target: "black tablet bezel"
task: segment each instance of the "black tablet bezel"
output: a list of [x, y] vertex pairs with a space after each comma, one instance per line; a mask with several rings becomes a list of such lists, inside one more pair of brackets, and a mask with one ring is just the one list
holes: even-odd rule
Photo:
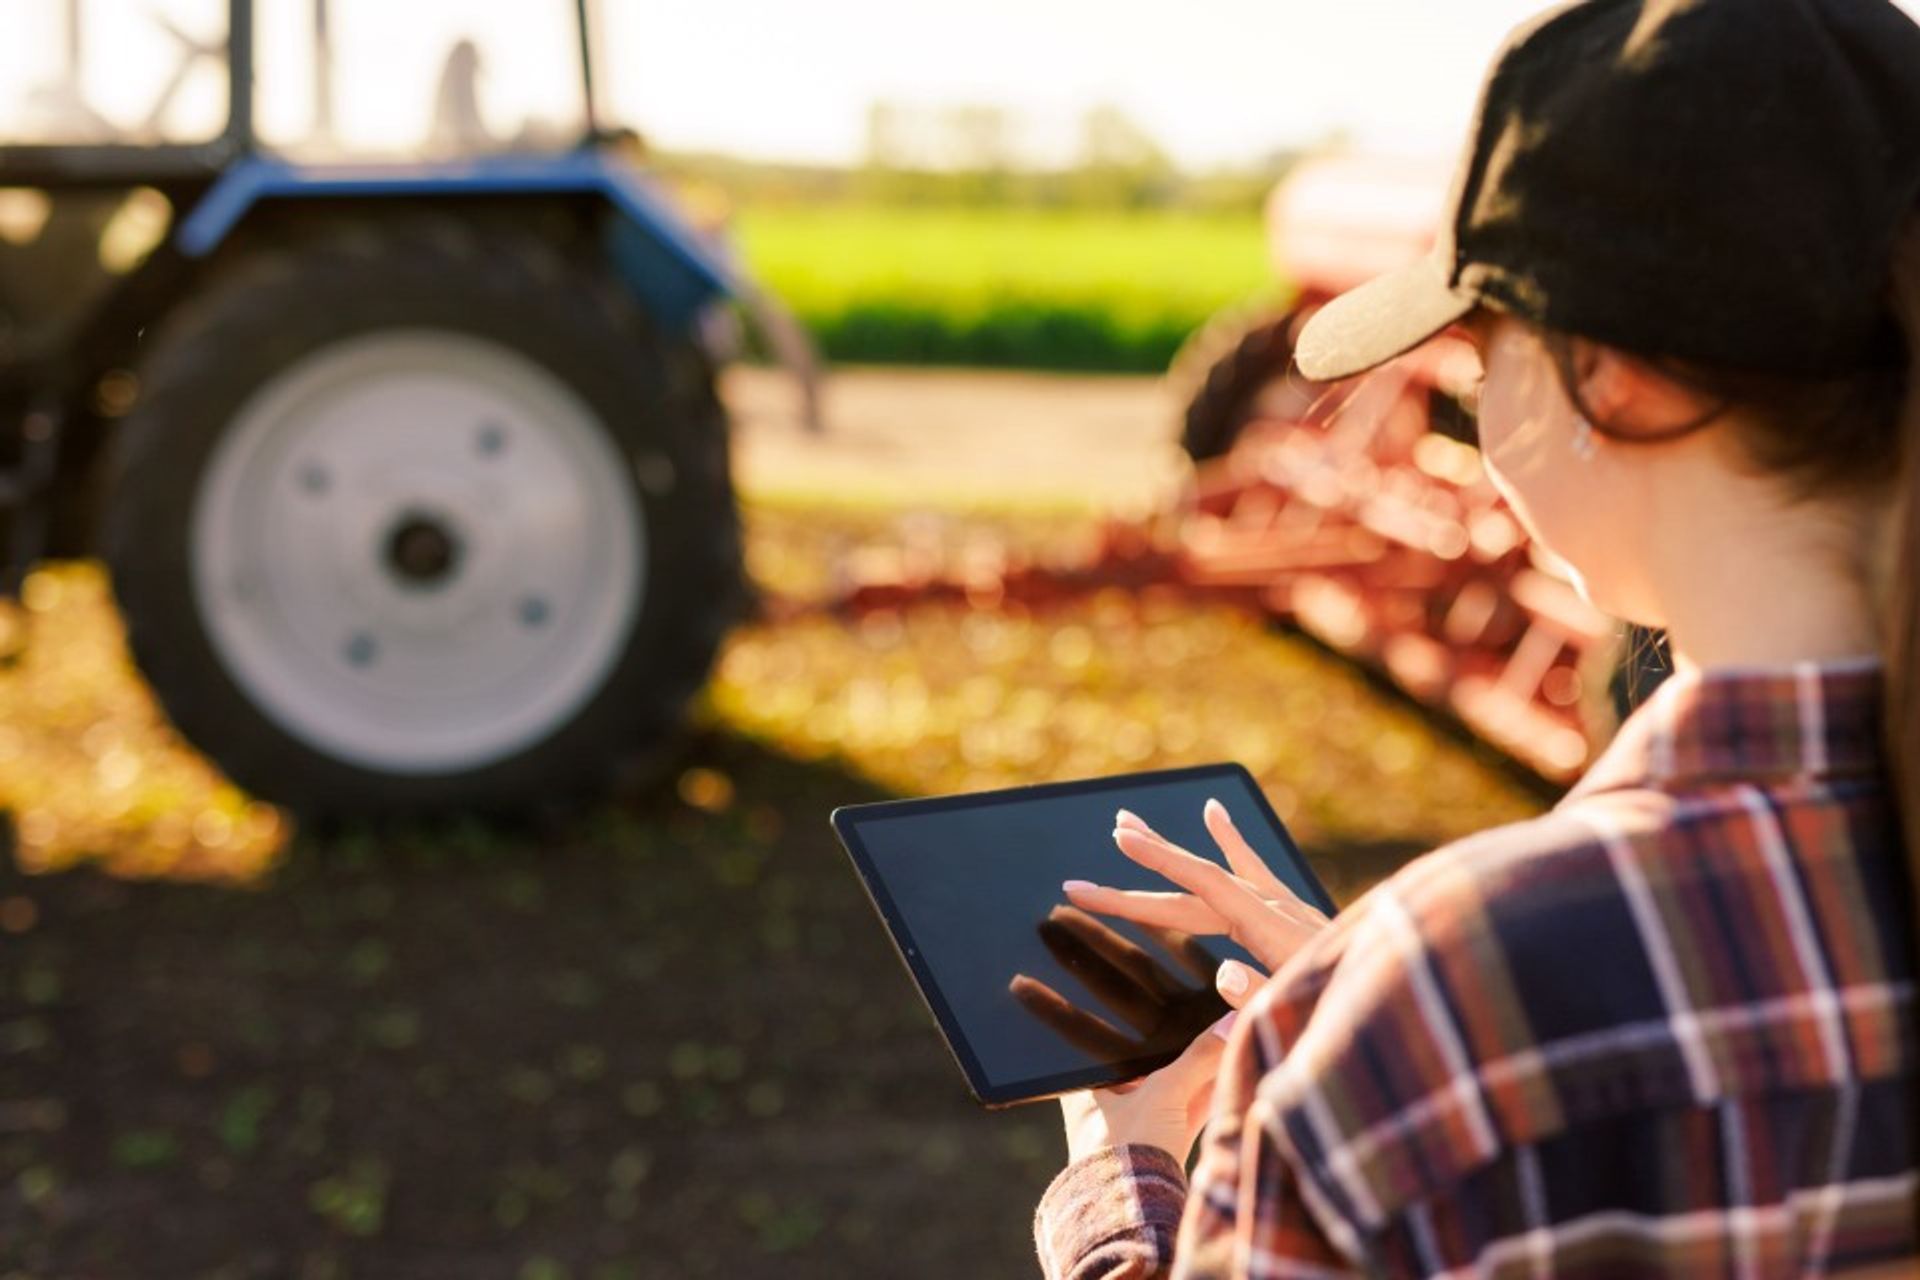
[[989, 1082], [866, 849], [859, 830], [863, 821], [987, 806], [1065, 795], [1137, 788], [1145, 784], [1237, 775], [1255, 799], [1262, 817], [1279, 836], [1281, 848], [1310, 892], [1301, 896], [1330, 916], [1337, 909], [1250, 772], [1238, 762], [1219, 762], [935, 797], [881, 801], [839, 806], [830, 813], [831, 822], [893, 944], [961, 1070], [970, 1092], [983, 1107], [998, 1108], [1054, 1097], [1074, 1090], [1118, 1084], [1163, 1066], [1179, 1055], [1176, 1051], [1055, 1075], [994, 1085]]

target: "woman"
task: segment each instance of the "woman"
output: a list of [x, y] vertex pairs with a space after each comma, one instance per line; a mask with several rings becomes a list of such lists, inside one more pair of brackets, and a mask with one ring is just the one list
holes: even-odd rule
[[[1064, 1098], [1070, 1161], [1038, 1205], [1035, 1239], [1049, 1276], [1622, 1275], [1913, 1273], [1916, 1170], [1913, 860], [1920, 840], [1920, 703], [1915, 551], [1920, 542], [1920, 236], [1920, 28], [1887, 0], [1593, 0], [1547, 13], [1513, 34], [1492, 65], [1453, 189], [1449, 225], [1432, 258], [1329, 303], [1302, 334], [1298, 363], [1315, 380], [1350, 376], [1453, 326], [1481, 351], [1480, 443], [1486, 468], [1536, 540], [1564, 559], [1595, 606], [1669, 635], [1677, 668], [1550, 813], [1441, 847], [1325, 922], [1266, 874], [1217, 803], [1205, 815], [1232, 873], [1171, 845], [1123, 811], [1115, 843], [1184, 891], [1147, 895], [1070, 882], [1069, 899], [1095, 913], [1234, 936], [1272, 975], [1227, 964], [1217, 980], [1239, 1021], [1140, 1083]], [[1207, 1120], [1190, 1185], [1183, 1166]]]

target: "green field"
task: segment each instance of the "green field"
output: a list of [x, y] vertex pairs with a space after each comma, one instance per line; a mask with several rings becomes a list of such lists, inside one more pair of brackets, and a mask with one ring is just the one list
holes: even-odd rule
[[1221, 307], [1277, 295], [1259, 219], [1250, 215], [1026, 209], [955, 209], [833, 205], [743, 209], [735, 225], [751, 270], [807, 323], [829, 358], [852, 361], [1146, 372], [1162, 371], [1184, 337]]

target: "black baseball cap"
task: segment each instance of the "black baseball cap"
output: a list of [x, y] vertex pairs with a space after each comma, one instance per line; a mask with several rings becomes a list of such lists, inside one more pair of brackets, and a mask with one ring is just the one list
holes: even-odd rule
[[1814, 376], [1839, 375], [1896, 358], [1885, 287], [1893, 242], [1920, 199], [1920, 26], [1888, 0], [1586, 0], [1547, 11], [1511, 33], [1487, 73], [1432, 254], [1335, 298], [1310, 317], [1295, 347], [1300, 370], [1317, 381], [1350, 376], [1409, 350], [1483, 304], [1540, 325], [1632, 350], [1732, 368]]

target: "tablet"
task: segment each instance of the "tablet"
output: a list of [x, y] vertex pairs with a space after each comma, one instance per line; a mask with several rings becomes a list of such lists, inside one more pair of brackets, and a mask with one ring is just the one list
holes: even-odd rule
[[1331, 915], [1335, 907], [1244, 766], [1219, 763], [939, 797], [840, 806], [830, 820], [977, 1101], [996, 1108], [1128, 1081], [1167, 1064], [1228, 1009], [1211, 981], [1220, 960], [1253, 960], [1225, 937], [1193, 937], [1081, 912], [1066, 902], [1061, 882], [1078, 878], [1113, 887], [1170, 890], [1177, 887], [1126, 857], [1112, 840], [1116, 809], [1126, 807], [1174, 844], [1226, 864], [1202, 819], [1204, 802], [1216, 796], [1266, 865], [1304, 900]]

